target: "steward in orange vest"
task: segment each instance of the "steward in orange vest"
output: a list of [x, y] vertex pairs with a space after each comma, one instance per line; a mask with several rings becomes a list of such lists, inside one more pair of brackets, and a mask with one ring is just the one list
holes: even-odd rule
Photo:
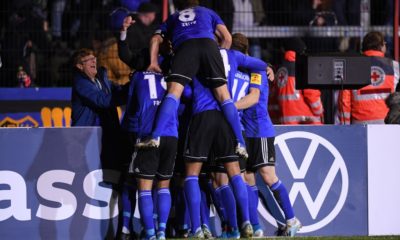
[[285, 52], [283, 64], [278, 70], [275, 78], [277, 83], [279, 107], [281, 112], [281, 124], [322, 124], [323, 114], [323, 106], [320, 98], [321, 94], [319, 90], [309, 89], [297, 90], [295, 84], [295, 66], [296, 52], [300, 53], [305, 51], [306, 46], [302, 40], [298, 38], [288, 40], [285, 44]]
[[394, 92], [399, 79], [399, 63], [390, 59], [384, 57], [386, 50], [386, 45], [383, 34], [379, 32], [370, 32], [364, 37], [362, 46], [363, 54], [371, 57], [371, 84], [357, 90], [345, 90], [341, 91], [338, 99], [339, 119], [342, 124], [384, 124], [384, 120], [389, 110], [385, 102], [389, 95]]

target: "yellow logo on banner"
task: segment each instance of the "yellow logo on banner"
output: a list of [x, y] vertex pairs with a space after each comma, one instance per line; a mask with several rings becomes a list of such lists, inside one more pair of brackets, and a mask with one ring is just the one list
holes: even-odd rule
[[[70, 107], [66, 107], [63, 109], [59, 107], [51, 108], [47, 107], [43, 107], [40, 113], [42, 122], [44, 127], [71, 127], [71, 116], [72, 112]], [[10, 117], [6, 117], [0, 121], [0, 127], [39, 127], [39, 123], [29, 115], [25, 117], [20, 119], [14, 119]], [[121, 121], [123, 113], [121, 108], [117, 107], [118, 116]]]
[[4, 118], [0, 123], [0, 127], [38, 127], [39, 125], [39, 123], [34, 119], [30, 116], [28, 115], [23, 118], [19, 119], [15, 119], [8, 117]]
[[253, 84], [261, 85], [261, 81], [262, 79], [261, 74], [253, 73], [252, 72], [251, 77], [250, 83]]
[[[70, 107], [66, 107], [63, 109], [59, 108], [61, 107], [56, 107], [52, 109], [48, 107], [43, 107], [41, 110], [41, 118], [43, 123], [43, 127], [69, 127], [71, 126], [71, 109]], [[65, 125], [66, 126], [64, 126], [63, 121], [64, 119]]]
[[[41, 118], [43, 123], [43, 127], [66, 127], [71, 127], [71, 109], [70, 107], [66, 107], [63, 109], [59, 108], [61, 107], [56, 107], [52, 109], [48, 107], [44, 107], [41, 111]], [[118, 116], [121, 121], [122, 115], [122, 111], [120, 107], [117, 107]], [[65, 126], [63, 124], [64, 121], [65, 125]]]

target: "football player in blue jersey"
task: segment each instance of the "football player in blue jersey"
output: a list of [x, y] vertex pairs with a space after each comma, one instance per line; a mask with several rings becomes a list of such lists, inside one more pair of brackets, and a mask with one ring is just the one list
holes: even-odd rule
[[[178, 131], [177, 109], [175, 109], [173, 116], [170, 118], [160, 136], [160, 144], [159, 148], [142, 149], [136, 149], [132, 156], [132, 161], [129, 168], [129, 172], [134, 174], [137, 179], [139, 194], [138, 203], [141, 216], [141, 220], [144, 227], [144, 239], [165, 239], [165, 231], [171, 205], [171, 198], [169, 188], [169, 183], [172, 176], [177, 149]], [[131, 79], [129, 94], [129, 98], [126, 111], [126, 123], [136, 130], [138, 141], [142, 138], [148, 137], [151, 133], [157, 111], [163, 97], [166, 91], [166, 84], [162, 74], [151, 72], [136, 72]], [[153, 206], [152, 191], [153, 179], [157, 177], [157, 206]], [[157, 209], [157, 218], [158, 226], [154, 226], [153, 213], [153, 208]]]
[[[231, 50], [221, 49], [220, 51], [224, 62], [226, 73], [228, 77], [228, 84], [231, 96], [235, 103], [235, 105], [239, 104], [240, 107], [245, 108], [254, 105], [258, 101], [257, 90], [258, 85], [250, 82], [250, 75], [248, 74], [246, 69], [257, 71], [263, 70], [267, 68], [267, 64], [259, 59], [248, 56], [244, 53], [248, 51], [240, 52], [235, 49], [243, 49], [239, 46], [241, 41], [237, 41], [238, 34], [234, 34], [232, 48]], [[234, 199], [225, 170], [221, 164], [213, 167], [215, 185], [218, 187], [215, 190], [216, 194], [215, 195], [216, 198], [223, 198], [216, 201], [223, 203], [225, 209], [236, 209], [235, 199]], [[226, 221], [228, 228], [226, 235], [229, 238], [236, 238], [240, 237], [237, 224], [236, 211], [219, 211], [226, 214], [223, 217]], [[245, 171], [245, 164], [243, 159], [240, 159], [240, 167], [243, 172]], [[248, 96], [246, 95], [250, 86], [253, 92], [256, 92]], [[246, 214], [250, 214], [250, 221], [251, 219], [251, 214], [248, 209]], [[238, 68], [244, 69], [240, 72]], [[242, 235], [246, 236], [243, 232], [242, 230]], [[244, 98], [244, 100], [239, 101], [239, 100]]]
[[242, 229], [246, 237], [250, 237], [252, 233], [252, 228], [249, 221], [248, 210], [247, 190], [240, 172], [240, 168], [238, 162], [238, 157], [235, 153], [235, 144], [236, 140], [232, 130], [223, 115], [219, 104], [215, 99], [210, 89], [203, 85], [204, 84], [195, 78], [191, 82], [192, 86], [193, 106], [193, 115], [189, 127], [184, 152], [184, 156], [186, 163], [186, 177], [184, 185], [185, 194], [187, 198], [191, 223], [192, 237], [197, 238], [203, 238], [204, 234], [201, 227], [200, 216], [200, 208], [201, 194], [199, 184], [199, 176], [203, 163], [208, 161], [208, 156], [212, 153], [217, 161], [222, 163], [226, 169], [232, 185], [233, 192], [243, 217], [243, 222]]
[[178, 11], [169, 17], [152, 38], [150, 44], [150, 57], [151, 61], [148, 71], [160, 72], [161, 70], [158, 64], [158, 59], [159, 45], [164, 41], [164, 38], [171, 40], [175, 54], [172, 61], [171, 72], [167, 78], [168, 86], [168, 92], [161, 105], [158, 113], [156, 123], [151, 138], [138, 144], [137, 147], [158, 147], [160, 132], [165, 128], [165, 124], [171, 116], [171, 114], [176, 107], [185, 85], [196, 75], [200, 77], [205, 86], [210, 87], [220, 105], [223, 114], [233, 130], [237, 141], [236, 152], [240, 155], [247, 156], [244, 139], [241, 133], [240, 124], [237, 110], [232, 101], [226, 84], [227, 82], [224, 69], [223, 61], [219, 52], [218, 45], [214, 40], [215, 35], [218, 37], [221, 47], [229, 49], [231, 42], [231, 36], [226, 27], [218, 15], [210, 9], [198, 6], [198, 0], [173, 0]]
[[[187, 164], [186, 170], [185, 191], [187, 193], [192, 224], [192, 231], [195, 236], [202, 236], [200, 225], [199, 213], [200, 191], [198, 185], [198, 176], [203, 162], [207, 161], [210, 151], [214, 155], [216, 160], [220, 161], [224, 165], [230, 179], [232, 185], [233, 191], [229, 188], [230, 192], [223, 191], [222, 195], [230, 194], [232, 206], [236, 209], [234, 196], [236, 197], [243, 221], [241, 228], [244, 237], [250, 237], [253, 231], [249, 221], [247, 191], [241, 176], [237, 156], [233, 153], [231, 133], [226, 127], [227, 122], [223, 119], [218, 102], [215, 99], [210, 89], [205, 86], [201, 81], [195, 78], [192, 82], [193, 92], [193, 117], [189, 129], [189, 134], [187, 138], [187, 145], [184, 154]], [[257, 59], [253, 59], [239, 52], [233, 51], [231, 54], [233, 59], [231, 62], [233, 63], [226, 68], [236, 71], [237, 65], [262, 70], [268, 66], [262, 61]], [[233, 230], [237, 231], [236, 212], [232, 209], [233, 217], [229, 216], [233, 226]], [[228, 56], [226, 50], [221, 50], [222, 57], [226, 59]], [[204, 122], [208, 122], [207, 126], [200, 126]], [[240, 237], [237, 233], [235, 236], [231, 235], [230, 237]]]
[[[177, 130], [177, 119], [175, 114], [167, 124], [167, 128], [162, 132], [160, 142], [160, 147], [135, 151], [132, 156], [132, 161], [129, 168], [129, 172], [134, 174], [137, 179], [138, 187], [138, 203], [141, 219], [145, 234], [144, 239], [156, 239], [156, 233], [158, 239], [165, 239], [165, 230], [171, 204], [171, 199], [169, 189], [169, 181], [172, 176], [174, 163], [176, 154], [178, 133]], [[126, 115], [136, 117], [137, 131], [138, 140], [151, 134], [152, 127], [158, 107], [166, 90], [166, 84], [162, 74], [151, 72], [136, 72], [131, 79], [129, 98]], [[158, 227], [154, 226], [153, 215], [153, 204], [152, 193], [153, 179], [157, 177], [157, 200]]]
[[286, 188], [278, 178], [275, 171], [275, 149], [274, 145], [275, 133], [273, 125], [267, 111], [268, 101], [268, 80], [266, 72], [263, 71], [259, 73], [252, 74], [252, 82], [259, 82], [261, 86], [259, 100], [257, 104], [243, 111], [242, 122], [245, 128], [247, 144], [249, 152], [249, 158], [246, 164], [246, 181], [253, 189], [258, 199], [258, 192], [255, 180], [254, 173], [258, 171], [265, 183], [267, 184], [274, 194], [275, 198], [279, 204], [285, 215], [286, 221], [286, 235], [293, 237], [302, 226], [300, 222], [295, 216]]
[[[232, 74], [228, 75], [229, 85], [232, 97], [235, 101], [236, 107], [240, 110], [246, 109], [253, 106], [257, 106], [258, 103], [265, 100], [264, 94], [260, 99], [261, 90], [266, 82], [268, 85], [266, 77], [264, 85], [259, 75], [254, 75], [250, 78], [247, 72], [236, 71], [236, 72], [232, 71]], [[259, 225], [257, 209], [258, 203], [258, 190], [255, 184], [254, 175], [252, 175], [253, 177], [247, 186], [249, 205], [249, 211], [250, 221], [253, 227], [254, 232], [253, 237], [263, 237], [263, 231]], [[241, 53], [246, 54], [248, 50], [248, 40], [243, 34], [237, 33], [233, 35], [233, 40], [232, 49], [236, 50]], [[218, 173], [217, 178], [221, 187], [216, 190], [217, 192], [221, 189], [226, 192], [229, 191], [229, 186], [225, 180], [225, 178]], [[227, 51], [228, 61], [224, 61], [227, 70], [231, 68], [227, 64], [235, 65], [235, 60], [230, 57], [234, 51]], [[225, 207], [233, 208], [229, 206], [236, 205], [230, 203], [232, 198], [229, 194], [225, 193], [222, 202], [228, 206]], [[233, 212], [226, 212], [232, 216], [223, 216], [229, 219], [235, 218]], [[273, 73], [272, 69], [268, 67], [267, 70], [269, 76], [273, 77]], [[268, 201], [268, 205], [277, 203], [274, 199], [273, 201]], [[276, 209], [278, 206], [269, 206]], [[275, 217], [282, 218], [281, 216], [275, 215]], [[234, 237], [234, 235], [228, 235], [228, 237]], [[266, 102], [264, 106], [268, 106]], [[250, 64], [254, 66], [256, 64]]]

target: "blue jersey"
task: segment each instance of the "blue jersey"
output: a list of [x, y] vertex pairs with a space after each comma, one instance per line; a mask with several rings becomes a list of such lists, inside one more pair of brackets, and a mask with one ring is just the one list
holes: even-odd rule
[[208, 88], [201, 83], [197, 78], [193, 78], [192, 83], [191, 81], [192, 87], [192, 109], [193, 115], [206, 111], [211, 110], [216, 110], [220, 111], [220, 109], [219, 105], [212, 92], [210, 88]]
[[257, 138], [262, 137], [271, 137], [275, 136], [275, 131], [267, 109], [268, 103], [268, 96], [269, 92], [268, 79], [265, 71], [263, 71], [258, 74], [252, 74], [251, 81], [255, 84], [259, 83], [260, 87], [260, 95], [259, 100], [257, 104], [249, 108], [244, 110], [242, 118], [242, 122], [244, 126], [247, 137]]
[[233, 76], [233, 78], [228, 78], [228, 87], [233, 101], [236, 102], [240, 100], [242, 98], [248, 93], [250, 82], [250, 77], [249, 73], [240, 71], [241, 70], [237, 70]]
[[220, 49], [220, 52], [223, 60], [225, 71], [228, 81], [228, 82], [232, 82], [235, 76], [236, 72], [239, 67], [244, 68], [250, 72], [254, 72], [265, 71], [267, 67], [267, 64], [263, 61], [259, 59], [246, 55], [236, 50], [232, 50]]
[[[151, 135], [158, 107], [160, 104], [166, 92], [166, 84], [162, 74], [151, 72], [136, 72], [133, 76], [131, 80], [128, 99], [125, 116], [124, 117], [122, 127], [131, 132], [135, 132], [138, 137], [146, 137]], [[177, 128], [178, 130], [177, 110], [172, 119], [168, 121], [164, 130], [160, 136], [169, 136], [178, 137]]]
[[[233, 101], [236, 102], [248, 94], [249, 87], [259, 88], [261, 86], [259, 84], [255, 84], [250, 82], [250, 76], [248, 72], [243, 72], [237, 69], [240, 67], [244, 68], [249, 71], [262, 71], [266, 69], [267, 65], [264, 61], [253, 57], [248, 56], [236, 50], [231, 50], [221, 49], [220, 52], [223, 59], [225, 69], [228, 81], [228, 88], [230, 92]], [[239, 117], [242, 118], [243, 112], [241, 109], [239, 112]]]
[[220, 17], [216, 13], [209, 9], [204, 7], [197, 6], [197, 7], [190, 8], [179, 11], [176, 12], [167, 19], [160, 27], [156, 32], [161, 34], [171, 40], [174, 49], [177, 49], [178, 46], [187, 40], [191, 39], [200, 38], [208, 38], [214, 40], [214, 35], [216, 28], [217, 24], [224, 24]]
[[[261, 71], [266, 70], [267, 64], [261, 60], [246, 55], [240, 52], [235, 50], [231, 50], [221, 49], [220, 52], [223, 59], [224, 63], [225, 70], [228, 77], [228, 89], [230, 89], [232, 98], [235, 101], [239, 100], [242, 97], [247, 94], [249, 85], [250, 86], [254, 87], [247, 81], [247, 83], [240, 82], [237, 80], [239, 84], [235, 85], [239, 92], [232, 93], [234, 85], [235, 79], [235, 75], [238, 67], [243, 67], [248, 69], [252, 71]], [[208, 88], [203, 85], [198, 79], [194, 78], [192, 82], [193, 92], [193, 115], [204, 111], [211, 110], [220, 110], [219, 104], [214, 97], [212, 91]], [[248, 85], [242, 90], [243, 84]], [[249, 80], [248, 75], [246, 79]], [[244, 76], [243, 72], [241, 76]]]
[[[249, 73], [245, 72], [241, 72], [240, 70], [237, 70], [233, 77], [234, 78], [228, 78], [228, 88], [230, 92], [233, 101], [236, 102], [238, 101], [245, 96], [248, 92], [250, 81], [250, 77]], [[243, 111], [238, 109], [238, 112], [240, 120], [242, 119]], [[242, 123], [241, 124], [241, 130], [244, 131], [244, 127]]]

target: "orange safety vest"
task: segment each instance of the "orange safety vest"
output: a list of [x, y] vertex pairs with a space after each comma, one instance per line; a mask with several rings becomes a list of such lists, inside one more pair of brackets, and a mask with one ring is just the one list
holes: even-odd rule
[[319, 90], [309, 89], [297, 90], [295, 86], [295, 61], [296, 53], [293, 51], [287, 51], [285, 54], [285, 58], [283, 63], [276, 73], [276, 79], [278, 87], [278, 98], [281, 115], [281, 124], [322, 124], [323, 112], [323, 106], [320, 97], [321, 94]]
[[385, 102], [389, 95], [394, 92], [399, 79], [399, 63], [390, 59], [384, 57], [384, 52], [373, 50], [364, 51], [364, 55], [371, 57], [371, 84], [357, 90], [344, 90], [340, 92], [338, 100], [339, 119], [342, 124], [384, 124], [384, 120], [389, 110]]

